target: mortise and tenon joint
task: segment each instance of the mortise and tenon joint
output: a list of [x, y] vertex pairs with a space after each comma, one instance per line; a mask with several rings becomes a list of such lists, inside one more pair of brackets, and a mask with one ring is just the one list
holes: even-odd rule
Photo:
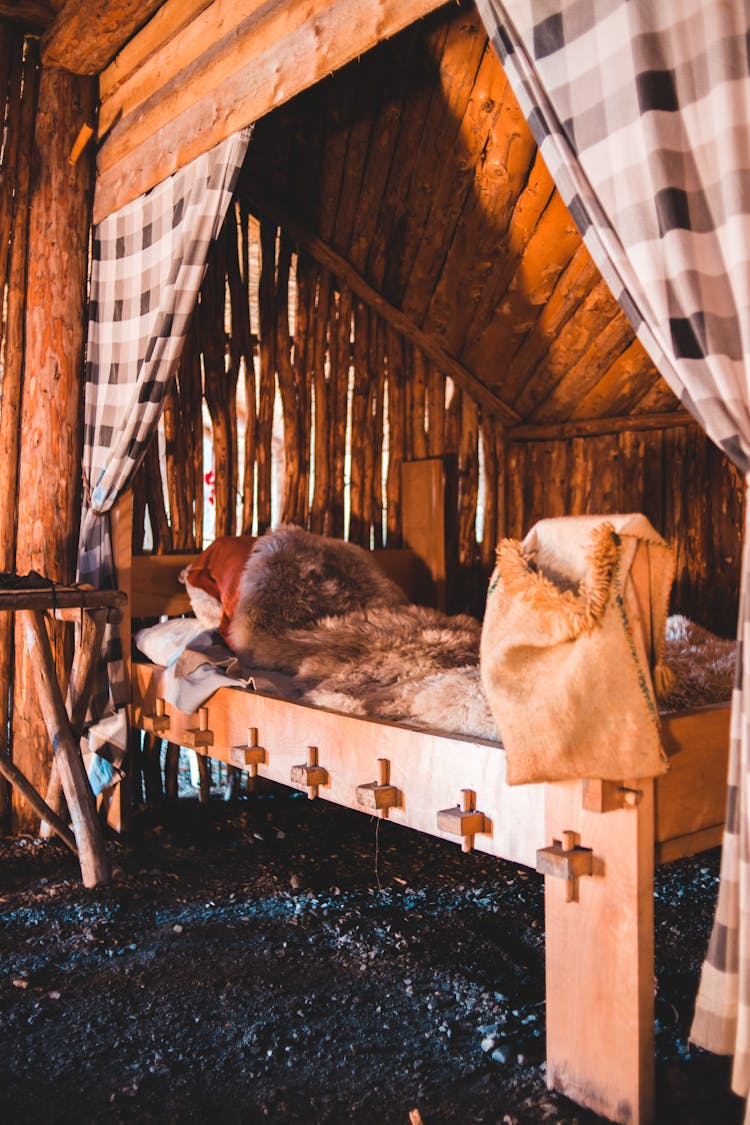
[[565, 879], [567, 883], [566, 902], [578, 901], [578, 881], [582, 876], [593, 875], [593, 849], [580, 847], [580, 836], [576, 832], [565, 830], [561, 840], [554, 839], [552, 846], [537, 850], [537, 859], [536, 870], [542, 874]]
[[379, 812], [382, 817], [387, 818], [389, 808], [396, 807], [399, 802], [399, 791], [395, 786], [391, 785], [389, 780], [390, 766], [388, 759], [378, 758], [379, 780], [356, 786], [356, 799], [359, 805], [375, 812]]
[[307, 787], [309, 799], [314, 799], [318, 794], [318, 786], [328, 784], [328, 771], [318, 764], [318, 748], [314, 746], [308, 746], [308, 763], [294, 766], [291, 771], [291, 783]]

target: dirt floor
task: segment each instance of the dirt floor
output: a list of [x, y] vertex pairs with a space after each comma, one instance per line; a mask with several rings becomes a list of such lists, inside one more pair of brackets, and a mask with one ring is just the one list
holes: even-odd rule
[[[112, 887], [82, 890], [74, 858], [54, 843], [25, 839], [0, 841], [0, 1123], [203, 1122], [405, 1123], [417, 1107], [425, 1123], [591, 1123], [602, 1120], [545, 1089], [543, 881], [534, 873], [394, 826], [277, 788], [230, 804], [214, 797], [203, 809], [191, 797], [140, 816], [132, 840], [109, 845], [122, 874]], [[656, 892], [658, 1125], [740, 1122], [742, 1106], [728, 1091], [727, 1063], [688, 1046], [687, 1035], [699, 970], [709, 933], [717, 883], [718, 855], [714, 852], [660, 869]]]

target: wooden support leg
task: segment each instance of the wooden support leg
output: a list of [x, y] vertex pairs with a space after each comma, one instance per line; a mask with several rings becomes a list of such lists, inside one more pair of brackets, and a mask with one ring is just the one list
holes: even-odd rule
[[199, 804], [206, 805], [210, 799], [211, 779], [211, 773], [210, 762], [207, 756], [199, 753], [196, 756], [199, 778]]
[[[68, 690], [67, 710], [75, 740], [80, 738], [85, 720], [104, 637], [108, 613], [106, 609], [82, 611], [80, 622], [81, 633], [75, 652]], [[65, 815], [65, 804], [57, 761], [53, 759], [45, 801], [60, 818]], [[40, 834], [45, 837], [49, 835], [48, 825], [44, 820], [41, 825]]]
[[576, 880], [578, 901], [568, 901], [568, 880], [548, 875], [545, 880], [547, 1032], [547, 1085], [615, 1122], [631, 1125], [650, 1125], [654, 1120], [654, 941], [653, 912], [654, 828], [653, 782], [648, 780], [624, 783], [642, 795], [636, 804], [601, 814], [583, 809], [581, 782], [549, 784], [546, 789], [546, 826], [549, 844], [570, 832], [579, 834], [581, 846], [593, 850], [593, 874]]
[[167, 742], [164, 773], [165, 775], [165, 790], [166, 796], [169, 801], [176, 801], [178, 797], [178, 780], [180, 749], [179, 745], [171, 742]]
[[60, 691], [43, 613], [35, 610], [23, 610], [27, 646], [34, 673], [39, 701], [56, 759], [78, 849], [83, 883], [88, 887], [110, 881], [110, 867], [97, 817], [95, 801], [83, 763], [80, 748], [74, 739]]

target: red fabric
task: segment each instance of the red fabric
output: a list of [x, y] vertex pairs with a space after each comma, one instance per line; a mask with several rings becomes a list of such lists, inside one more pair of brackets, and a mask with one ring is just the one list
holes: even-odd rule
[[223, 536], [215, 540], [188, 568], [186, 578], [191, 585], [204, 591], [220, 603], [222, 610], [220, 631], [224, 637], [238, 601], [241, 575], [252, 551], [257, 538], [249, 536]]

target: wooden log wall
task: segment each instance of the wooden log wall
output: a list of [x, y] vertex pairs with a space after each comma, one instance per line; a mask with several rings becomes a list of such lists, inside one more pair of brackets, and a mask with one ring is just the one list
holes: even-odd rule
[[[667, 427], [664, 416], [643, 430], [606, 432], [606, 422], [597, 422], [599, 433], [552, 425], [532, 436], [503, 430], [501, 423], [334, 274], [300, 250], [273, 223], [259, 222], [237, 201], [211, 259], [179, 373], [164, 416], [162, 456], [154, 445], [136, 483], [137, 511], [146, 512], [157, 551], [196, 549], [213, 534], [258, 533], [281, 519], [368, 546], [401, 546], [400, 465], [405, 459], [444, 457], [455, 475], [454, 512], [448, 516], [455, 542], [448, 608], [481, 614], [497, 541], [503, 534], [521, 538], [536, 520], [553, 515], [641, 510], [676, 547], [678, 568], [672, 607], [729, 636], [736, 620], [744, 482], [696, 425]], [[214, 463], [204, 456], [202, 437], [206, 416]], [[142, 549], [144, 520], [136, 521], [136, 550]], [[203, 485], [215, 464], [212, 498]]]

